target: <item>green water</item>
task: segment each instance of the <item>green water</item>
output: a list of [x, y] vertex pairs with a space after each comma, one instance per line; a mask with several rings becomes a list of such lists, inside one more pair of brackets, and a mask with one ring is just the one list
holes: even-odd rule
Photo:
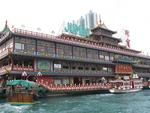
[[120, 94], [114, 95], [116, 94], [99, 94], [79, 96], [59, 97], [48, 98], [39, 100], [37, 103], [31, 106], [12, 106], [9, 104], [1, 101], [0, 106], [0, 113], [150, 113], [150, 90], [147, 90], [136, 93]]

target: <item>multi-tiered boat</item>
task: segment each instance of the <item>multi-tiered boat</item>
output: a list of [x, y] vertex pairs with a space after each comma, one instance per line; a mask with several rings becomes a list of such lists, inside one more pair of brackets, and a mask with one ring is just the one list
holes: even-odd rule
[[100, 23], [97, 27], [92, 29], [90, 37], [82, 37], [63, 33], [57, 36], [36, 32], [20, 29], [14, 27], [10, 29], [6, 23], [5, 27], [0, 34], [0, 81], [6, 82], [6, 80], [15, 80], [26, 79], [36, 82], [47, 90], [40, 91], [49, 95], [58, 93], [61, 94], [70, 94], [76, 92], [82, 92], [86, 93], [93, 92], [108, 91], [111, 87], [110, 81], [115, 79], [122, 78], [125, 76], [131, 76], [134, 72], [145, 81], [149, 79], [150, 75], [150, 56], [141, 55], [140, 51], [134, 50], [129, 48], [125, 46], [120, 45], [121, 40], [113, 36], [116, 32], [109, 30], [104, 24]]

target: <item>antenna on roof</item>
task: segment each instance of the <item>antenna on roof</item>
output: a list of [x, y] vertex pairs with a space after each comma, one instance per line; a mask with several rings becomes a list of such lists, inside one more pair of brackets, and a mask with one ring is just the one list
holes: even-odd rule
[[99, 24], [102, 25], [101, 16], [99, 13]]
[[100, 13], [97, 17], [97, 25], [100, 26], [102, 25], [101, 17]]
[[13, 24], [11, 28], [12, 28], [13, 30], [14, 26]]
[[38, 27], [37, 30], [38, 31], [40, 32], [41, 30], [42, 29]]
[[130, 48], [130, 42], [129, 35], [129, 31], [127, 30], [125, 30], [126, 42], [128, 48]]
[[21, 26], [24, 30], [25, 26], [25, 25], [21, 25]]
[[58, 34], [60, 34], [64, 32], [65, 21], [63, 21], [59, 29]]
[[5, 27], [8, 27], [7, 23], [8, 23], [6, 19], [5, 23]]
[[52, 30], [51, 33], [54, 34], [55, 34], [54, 30]]

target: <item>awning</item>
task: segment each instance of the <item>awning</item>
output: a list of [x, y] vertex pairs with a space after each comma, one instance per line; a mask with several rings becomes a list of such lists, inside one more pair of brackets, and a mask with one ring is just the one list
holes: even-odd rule
[[37, 83], [26, 80], [9, 80], [11, 81], [7, 81], [7, 85], [9, 86], [13, 86], [20, 85], [26, 87], [37, 87], [39, 85]]

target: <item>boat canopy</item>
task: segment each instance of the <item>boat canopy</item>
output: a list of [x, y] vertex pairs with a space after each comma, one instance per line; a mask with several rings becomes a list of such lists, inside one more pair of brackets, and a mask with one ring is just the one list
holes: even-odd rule
[[7, 85], [9, 86], [13, 86], [20, 85], [26, 87], [37, 87], [39, 85], [37, 83], [26, 80], [9, 80], [11, 81], [7, 81]]

